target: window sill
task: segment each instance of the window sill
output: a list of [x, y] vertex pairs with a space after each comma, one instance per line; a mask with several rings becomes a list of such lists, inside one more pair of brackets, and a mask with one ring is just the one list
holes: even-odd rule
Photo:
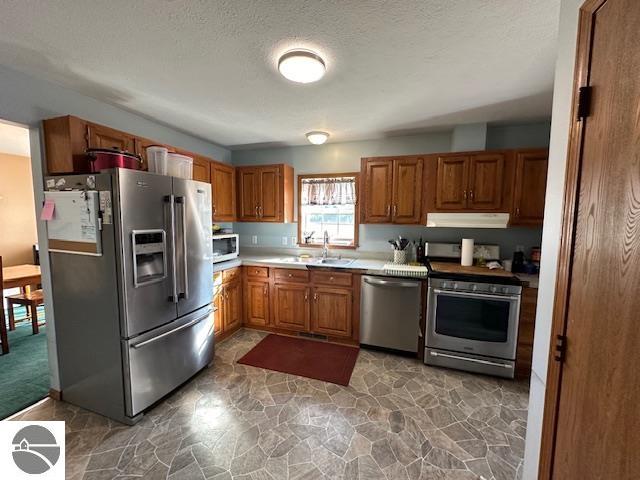
[[[358, 245], [340, 245], [330, 244], [326, 246], [331, 250], [334, 249], [350, 249], [354, 250], [358, 248]], [[324, 245], [320, 244], [312, 244], [298, 243], [297, 246], [301, 248], [313, 248], [322, 249]]]

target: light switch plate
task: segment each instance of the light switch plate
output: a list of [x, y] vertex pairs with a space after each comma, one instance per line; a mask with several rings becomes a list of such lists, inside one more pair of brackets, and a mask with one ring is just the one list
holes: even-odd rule
[[252, 244], [254, 244], [254, 245], [258, 243], [258, 239], [257, 235], [253, 235], [252, 238]]
[[283, 236], [282, 239], [282, 244], [283, 246], [287, 246], [288, 244], [288, 238], [285, 236]]

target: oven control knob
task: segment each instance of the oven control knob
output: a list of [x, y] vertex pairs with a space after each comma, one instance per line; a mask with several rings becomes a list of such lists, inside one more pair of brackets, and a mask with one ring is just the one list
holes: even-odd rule
[[444, 282], [443, 281], [442, 288], [447, 289], [449, 286], [448, 282]]
[[477, 291], [478, 287], [476, 284], [472, 284], [471, 286], [471, 290], [473, 291]]
[[490, 290], [492, 293], [496, 293], [497, 291], [497, 287], [495, 286], [491, 286]]
[[453, 286], [454, 289], [458, 289], [459, 287], [458, 283], [454, 283]]
[[502, 293], [507, 294], [509, 293], [509, 288], [507, 287], [503, 287], [502, 289]]

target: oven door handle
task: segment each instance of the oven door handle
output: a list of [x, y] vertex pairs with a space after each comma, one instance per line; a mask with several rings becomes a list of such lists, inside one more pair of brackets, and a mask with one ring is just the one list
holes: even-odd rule
[[507, 300], [516, 301], [520, 300], [520, 296], [514, 295], [491, 294], [477, 293], [454, 291], [445, 290], [437, 289], [433, 289], [433, 293], [438, 295], [441, 294], [455, 296], [470, 298], [479, 298], [497, 300], [502, 299]]
[[436, 357], [442, 357], [464, 361], [466, 361], [480, 364], [501, 367], [508, 369], [513, 369], [512, 365], [484, 360], [461, 356], [442, 353], [431, 351], [429, 355]]

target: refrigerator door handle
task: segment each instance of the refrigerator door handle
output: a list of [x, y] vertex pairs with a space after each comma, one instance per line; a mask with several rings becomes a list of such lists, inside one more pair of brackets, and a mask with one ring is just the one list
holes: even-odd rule
[[199, 323], [209, 317], [213, 310], [209, 310], [206, 314], [191, 321], [174, 329], [168, 331], [150, 339], [131, 345], [131, 348], [136, 349], [140, 348], [144, 346], [155, 342], [163, 338], [178, 332], [185, 329], [189, 328]]
[[187, 248], [186, 227], [186, 201], [185, 197], [179, 196], [176, 199], [176, 203], [180, 204], [181, 216], [181, 233], [182, 255], [182, 267], [183, 289], [179, 294], [179, 299], [188, 299], [189, 295], [188, 286], [188, 272], [187, 268], [188, 258]]
[[164, 199], [169, 206], [169, 218], [171, 249], [171, 253], [170, 257], [171, 261], [171, 294], [168, 299], [171, 303], [178, 303], [177, 281], [176, 280], [177, 271], [175, 249], [176, 242], [175, 229], [175, 218], [174, 195], [167, 195]]

